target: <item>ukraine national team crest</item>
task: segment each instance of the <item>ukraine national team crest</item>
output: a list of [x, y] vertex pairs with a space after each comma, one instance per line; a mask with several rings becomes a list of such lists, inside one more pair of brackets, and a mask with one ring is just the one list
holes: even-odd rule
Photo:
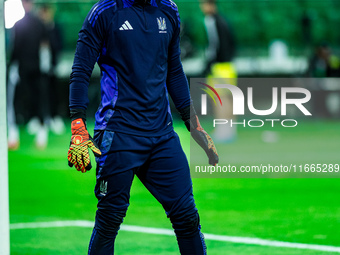
[[167, 30], [165, 18], [159, 17], [161, 18], [157, 18], [158, 27], [159, 29], [159, 33], [167, 33], [166, 28]]
[[106, 196], [107, 192], [107, 181], [106, 183], [103, 179], [100, 184], [100, 193], [101, 195]]

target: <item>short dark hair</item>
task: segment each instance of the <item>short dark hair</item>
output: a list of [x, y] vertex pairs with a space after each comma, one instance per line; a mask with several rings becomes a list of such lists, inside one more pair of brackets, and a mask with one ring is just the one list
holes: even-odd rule
[[216, 0], [203, 0], [200, 2], [204, 3], [213, 4], [211, 5], [216, 5]]

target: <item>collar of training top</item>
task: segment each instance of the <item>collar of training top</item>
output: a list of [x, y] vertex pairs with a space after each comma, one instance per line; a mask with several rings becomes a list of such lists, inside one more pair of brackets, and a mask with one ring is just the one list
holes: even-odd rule
[[143, 6], [150, 5], [156, 7], [158, 6], [156, 2], [158, 0], [122, 0], [124, 5], [124, 8], [130, 7], [134, 5], [139, 5]]
[[136, 4], [149, 5], [150, 4], [150, 0], [134, 0], [134, 3], [132, 4]]
[[152, 3], [156, 1], [154, 0], [131, 0], [133, 1], [133, 5], [153, 5]]

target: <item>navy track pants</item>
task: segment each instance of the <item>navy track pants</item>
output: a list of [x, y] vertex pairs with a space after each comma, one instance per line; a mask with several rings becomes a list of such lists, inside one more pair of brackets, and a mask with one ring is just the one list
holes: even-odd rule
[[129, 205], [130, 190], [135, 174], [149, 191], [162, 205], [171, 223], [176, 235], [180, 253], [184, 255], [206, 255], [206, 249], [204, 238], [200, 230], [200, 221], [193, 197], [192, 184], [188, 163], [179, 141], [179, 137], [174, 131], [161, 137], [142, 137], [108, 131], [95, 131], [94, 138], [100, 147], [102, 155], [96, 158], [97, 164], [97, 180], [95, 191], [98, 202], [95, 223], [89, 246], [88, 255], [109, 255], [114, 254], [114, 243], [121, 223], [122, 223]]

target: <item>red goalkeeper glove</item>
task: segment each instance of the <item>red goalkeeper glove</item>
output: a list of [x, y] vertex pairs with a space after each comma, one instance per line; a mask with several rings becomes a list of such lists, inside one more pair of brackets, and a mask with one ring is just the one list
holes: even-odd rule
[[74, 165], [77, 170], [84, 173], [92, 168], [90, 160], [90, 157], [88, 149], [90, 148], [96, 156], [100, 156], [101, 152], [100, 150], [89, 134], [84, 123], [83, 119], [79, 118], [72, 121], [71, 126], [72, 135], [71, 138], [70, 147], [68, 151], [68, 163], [71, 168]]
[[199, 146], [201, 146], [207, 155], [209, 159], [209, 164], [215, 166], [219, 161], [219, 157], [216, 148], [212, 139], [208, 134], [201, 126], [195, 111], [192, 105], [189, 106], [179, 111], [181, 115], [183, 121], [184, 121], [187, 128], [190, 132], [193, 139], [197, 142]]

